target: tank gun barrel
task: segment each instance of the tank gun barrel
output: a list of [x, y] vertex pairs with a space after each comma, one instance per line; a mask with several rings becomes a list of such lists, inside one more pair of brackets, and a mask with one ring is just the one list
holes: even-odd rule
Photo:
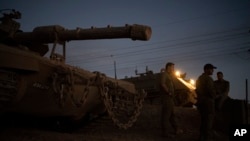
[[14, 40], [18, 42], [23, 42], [30, 41], [28, 42], [47, 43], [54, 43], [55, 41], [60, 42], [68, 41], [73, 40], [84, 40], [105, 39], [111, 39], [126, 38], [130, 38], [133, 40], [143, 40], [145, 41], [150, 39], [151, 35], [151, 28], [148, 26], [135, 24], [133, 25], [126, 25], [123, 27], [110, 27], [110, 26], [103, 28], [94, 28], [94, 27], [87, 29], [78, 28], [74, 30], [68, 30], [63, 27], [58, 25], [46, 26], [42, 26], [34, 28], [33, 32], [20, 32], [16, 33], [13, 37]]

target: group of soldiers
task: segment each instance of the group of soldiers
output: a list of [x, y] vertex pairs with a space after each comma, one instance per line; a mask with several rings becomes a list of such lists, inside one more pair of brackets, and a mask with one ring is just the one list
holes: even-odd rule
[[[200, 132], [199, 141], [207, 141], [212, 139], [213, 131], [213, 123], [215, 115], [215, 111], [221, 109], [224, 102], [228, 96], [230, 86], [228, 81], [224, 80], [222, 72], [217, 72], [217, 80], [214, 81], [211, 76], [216, 68], [216, 67], [211, 64], [205, 64], [203, 69], [204, 71], [198, 78], [196, 82], [197, 103], [196, 104], [198, 110], [200, 114], [201, 119]], [[162, 104], [162, 117], [161, 115], [162, 133], [163, 137], [171, 138], [178, 134], [181, 134], [183, 131], [179, 129], [175, 120], [174, 113], [174, 94], [175, 96], [173, 78], [174, 74], [174, 63], [168, 62], [165, 67], [165, 70], [162, 72], [160, 86], [161, 86]]]

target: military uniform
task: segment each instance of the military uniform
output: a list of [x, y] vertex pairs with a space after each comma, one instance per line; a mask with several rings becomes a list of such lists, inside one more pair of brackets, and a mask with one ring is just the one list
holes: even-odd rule
[[201, 117], [200, 136], [201, 141], [206, 140], [212, 136], [212, 130], [213, 122], [215, 115], [215, 98], [216, 94], [215, 90], [214, 83], [213, 79], [208, 75], [204, 73], [203, 73], [198, 79], [196, 83], [196, 91], [198, 100], [197, 103], [197, 107], [200, 113]]
[[174, 105], [175, 107], [174, 100], [174, 91], [173, 76], [167, 72], [163, 72], [161, 75], [161, 84], [165, 84], [166, 85], [168, 89], [168, 93], [167, 93], [162, 89], [161, 88], [162, 102], [162, 113], [161, 118], [162, 134], [165, 136], [167, 136], [171, 134], [171, 130], [173, 127], [175, 131], [172, 130], [172, 133], [175, 133], [177, 129], [176, 123], [174, 115]]
[[217, 110], [221, 109], [222, 106], [224, 102], [227, 98], [228, 97], [229, 89], [230, 85], [229, 82], [223, 79], [222, 80], [218, 80], [214, 81], [214, 83], [216, 91], [216, 109], [219, 109]]

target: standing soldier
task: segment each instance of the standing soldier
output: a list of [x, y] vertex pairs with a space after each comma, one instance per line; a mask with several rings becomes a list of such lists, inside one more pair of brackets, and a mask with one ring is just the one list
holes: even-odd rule
[[200, 141], [208, 141], [210, 138], [211, 140], [212, 133], [212, 129], [215, 113], [215, 100], [216, 94], [213, 79], [209, 76], [213, 74], [214, 69], [216, 69], [216, 67], [211, 64], [206, 64], [204, 67], [204, 73], [201, 75], [199, 77], [196, 83], [196, 91], [198, 100], [197, 103], [197, 107], [199, 111], [201, 117], [200, 134]]
[[214, 81], [216, 92], [216, 102], [215, 100], [216, 104], [215, 102], [216, 106], [215, 104], [217, 110], [220, 110], [221, 109], [224, 102], [228, 97], [229, 89], [230, 89], [230, 85], [229, 81], [224, 80], [223, 75], [223, 73], [219, 71], [218, 73], [217, 71], [217, 80]]
[[[174, 63], [168, 62], [165, 67], [165, 71], [162, 71], [161, 76], [161, 81], [160, 81], [162, 100], [162, 114], [161, 118], [162, 134], [165, 137], [173, 137], [176, 132], [177, 133], [178, 132], [177, 127], [177, 126], [174, 115], [174, 86], [173, 82], [174, 68]], [[174, 131], [171, 132], [171, 128], [174, 128]], [[175, 133], [173, 134], [171, 133]]]

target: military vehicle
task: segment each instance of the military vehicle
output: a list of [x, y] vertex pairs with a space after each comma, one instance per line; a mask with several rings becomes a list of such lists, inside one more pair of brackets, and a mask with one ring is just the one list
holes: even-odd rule
[[[144, 73], [138, 73], [137, 69], [136, 71], [135, 69], [135, 77], [126, 77], [123, 79], [122, 80], [130, 82], [134, 84], [135, 84], [136, 89], [144, 89], [147, 93], [147, 95], [145, 99], [146, 101], [151, 103], [151, 104], [160, 102], [160, 78], [161, 72], [155, 73], [151, 70], [147, 69], [149, 68], [147, 66], [146, 69]], [[185, 79], [185, 75], [183, 74], [178, 77], [174, 77], [175, 93], [175, 102], [177, 106], [190, 107], [192, 107], [196, 102], [196, 95], [194, 86], [188, 82], [189, 81]]]
[[[220, 132], [228, 134], [229, 129], [231, 129], [235, 126], [243, 124], [248, 124], [248, 120], [249, 116], [247, 116], [248, 105], [245, 100], [231, 99], [233, 98], [228, 97], [225, 101], [221, 109], [216, 109], [216, 113], [215, 120], [214, 129]], [[147, 93], [144, 104], [145, 103], [155, 105], [159, 104], [161, 101], [159, 83], [160, 85], [160, 78], [161, 72], [155, 73], [147, 68], [146, 66], [146, 71], [143, 73], [138, 73], [137, 69], [136, 71], [135, 69], [135, 75], [137, 76], [130, 77], [126, 77], [122, 80], [130, 82], [134, 84], [135, 84], [136, 89], [144, 89]], [[196, 107], [197, 97], [197, 96], [195, 92], [195, 86], [189, 82], [190, 81], [186, 79], [186, 73], [178, 75], [175, 78], [174, 76], [175, 94], [176, 94], [174, 99], [177, 107], [185, 107], [183, 110], [187, 107]]]
[[[112, 27], [83, 29], [79, 28], [73, 30], [69, 30], [59, 25], [43, 26], [36, 27], [32, 32], [24, 32], [20, 30], [20, 24], [15, 20], [21, 18], [21, 13], [12, 9], [10, 13], [3, 13], [3, 17], [1, 17], [0, 30], [0, 113], [19, 113], [44, 117], [67, 117], [73, 120], [79, 120], [88, 115], [97, 116], [102, 113], [107, 112], [117, 126], [124, 128], [132, 126], [139, 114], [142, 107], [142, 103], [146, 94], [143, 90], [136, 90], [133, 84], [121, 80], [117, 80], [106, 76], [100, 72], [91, 72], [87, 70], [65, 64], [66, 54], [66, 42], [73, 40], [86, 40], [107, 39], [130, 38], [133, 40], [141, 40], [145, 41], [150, 39], [151, 35], [151, 28], [148, 26], [133, 24], [135, 25], [126, 25], [123, 27]], [[49, 58], [44, 56], [49, 50], [49, 44], [53, 45]], [[63, 47], [62, 54], [56, 53], [55, 50], [57, 46]]]

